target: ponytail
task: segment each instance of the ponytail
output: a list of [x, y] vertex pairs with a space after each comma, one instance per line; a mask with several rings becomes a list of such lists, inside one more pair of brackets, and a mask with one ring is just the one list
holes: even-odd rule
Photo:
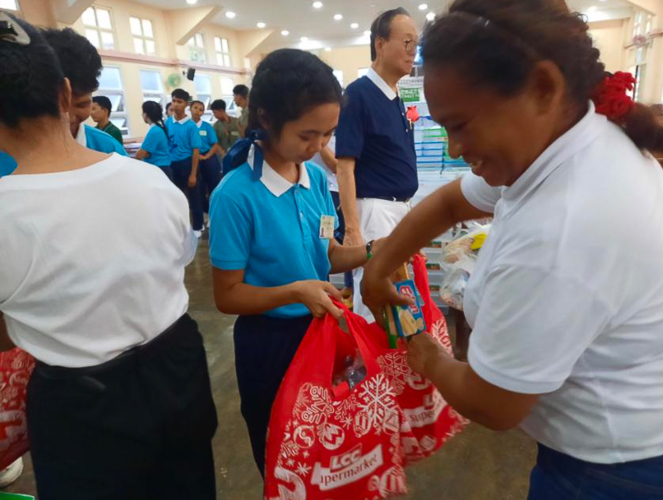
[[168, 133], [167, 133], [163, 119], [163, 110], [160, 104], [156, 102], [152, 101], [145, 101], [142, 106], [143, 113], [145, 113], [150, 121], [161, 128], [168, 139]]

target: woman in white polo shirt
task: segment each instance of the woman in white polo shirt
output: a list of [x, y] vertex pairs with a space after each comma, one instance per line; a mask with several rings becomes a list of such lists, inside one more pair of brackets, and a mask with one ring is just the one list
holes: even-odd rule
[[18, 346], [38, 359], [27, 393], [27, 422], [39, 498], [43, 500], [74, 500], [216, 498], [211, 440], [217, 424], [202, 339], [195, 322], [187, 314], [189, 297], [183, 283], [184, 271], [196, 252], [196, 239], [190, 231], [187, 200], [159, 170], [146, 168], [141, 162], [114, 154], [106, 155], [80, 146], [69, 132], [68, 110], [72, 91], [50, 46], [33, 26], [0, 12], [0, 147], [18, 162], [17, 170], [0, 180], [0, 348]]
[[530, 500], [637, 500], [663, 498], [663, 172], [647, 151], [663, 147], [663, 132], [648, 108], [634, 104], [626, 94], [634, 79], [628, 74], [606, 75], [581, 15], [570, 13], [563, 3], [550, 0], [459, 0], [427, 31], [423, 47], [426, 94], [433, 118], [448, 129], [450, 152], [471, 162], [473, 173], [433, 194], [405, 219], [366, 268], [363, 296], [374, 312], [389, 302], [405, 302], [388, 283], [388, 276], [408, 256], [457, 222], [494, 214], [494, 223], [465, 294], [465, 312], [473, 330], [467, 364], [453, 359], [424, 335], [409, 343], [412, 368], [433, 380], [446, 400], [467, 417], [490, 428], [502, 431], [519, 425], [539, 443], [539, 458], [531, 477]]

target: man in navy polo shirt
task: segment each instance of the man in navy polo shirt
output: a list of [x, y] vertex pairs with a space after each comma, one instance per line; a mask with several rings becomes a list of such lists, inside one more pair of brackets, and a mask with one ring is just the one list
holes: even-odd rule
[[[373, 62], [368, 74], [349, 85], [346, 90], [347, 103], [342, 110], [336, 136], [336, 155], [339, 160], [337, 172], [342, 209], [345, 217], [345, 245], [352, 246], [362, 245], [366, 242], [388, 236], [410, 209], [409, 201], [418, 189], [418, 180], [413, 125], [407, 120], [405, 107], [398, 93], [397, 82], [412, 71], [418, 43], [418, 29], [405, 9], [399, 8], [382, 13], [373, 23], [371, 29], [371, 58]], [[370, 311], [361, 303], [360, 286], [363, 269], [359, 268], [354, 275], [354, 311], [368, 319], [372, 318]]]

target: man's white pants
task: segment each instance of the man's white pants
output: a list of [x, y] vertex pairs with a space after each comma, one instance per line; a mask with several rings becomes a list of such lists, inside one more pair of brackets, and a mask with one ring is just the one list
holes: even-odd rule
[[[369, 199], [358, 199], [357, 202], [359, 221], [362, 235], [365, 241], [367, 242], [389, 236], [394, 229], [407, 214], [410, 210], [410, 204], [406, 202], [397, 202], [371, 198]], [[363, 267], [357, 269], [353, 272], [354, 286], [354, 312], [365, 318], [370, 322], [375, 321], [370, 311], [363, 303], [361, 293], [361, 281], [363, 277]]]

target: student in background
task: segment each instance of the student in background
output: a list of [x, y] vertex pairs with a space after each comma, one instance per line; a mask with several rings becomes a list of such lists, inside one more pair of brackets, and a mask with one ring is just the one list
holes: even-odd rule
[[159, 103], [152, 101], [147, 101], [142, 104], [143, 118], [145, 122], [150, 125], [148, 132], [139, 150], [136, 154], [136, 159], [144, 161], [160, 168], [168, 177], [172, 182], [173, 178], [167, 132], [163, 120], [163, 109]]
[[249, 121], [249, 88], [245, 85], [241, 84], [234, 87], [233, 92], [235, 104], [242, 109], [239, 119], [239, 126], [242, 137], [245, 137]]
[[222, 168], [217, 153], [219, 147], [216, 133], [212, 124], [201, 119], [206, 109], [203, 102], [199, 101], [193, 101], [190, 106], [191, 116], [198, 129], [201, 139], [200, 160], [199, 164], [200, 176], [200, 184], [201, 194], [205, 211], [208, 212], [209, 208], [208, 198], [220, 182], [222, 175]]
[[213, 125], [215, 131], [218, 139], [219, 148], [218, 153], [221, 160], [223, 159], [229, 150], [241, 136], [239, 126], [238, 119], [228, 115], [226, 102], [221, 99], [213, 101], [210, 107], [217, 121]]
[[167, 117], [169, 117], [173, 115], [172, 104], [173, 103], [169, 102], [166, 105], [165, 110]]
[[187, 314], [189, 298], [184, 282], [185, 267], [195, 256], [197, 241], [191, 232], [187, 203], [180, 191], [157, 170], [117, 154], [102, 154], [79, 145], [69, 132], [68, 115], [71, 89], [54, 54], [38, 30], [24, 22], [0, 12], [0, 19], [13, 34], [0, 37], [0, 148], [19, 161], [15, 173], [0, 179], [0, 346], [15, 344], [38, 359], [27, 390], [27, 425], [39, 498], [43, 500], [77, 500], [216, 499], [215, 472], [211, 441], [218, 425], [203, 342], [195, 321]]
[[186, 115], [186, 109], [189, 103], [190, 97], [189, 93], [182, 89], [175, 89], [172, 93], [171, 109], [173, 113], [165, 123], [169, 141], [173, 179], [175, 183], [187, 196], [192, 214], [192, 221], [194, 232], [199, 238], [202, 233], [204, 222], [204, 215], [201, 192], [199, 188], [199, 169], [200, 151], [202, 143], [198, 129], [190, 117]]
[[121, 144], [123, 144], [123, 139], [121, 130], [110, 121], [111, 111], [112, 113], [112, 104], [109, 98], [105, 96], [96, 96], [92, 98], [91, 118], [97, 125], [97, 129], [101, 130], [112, 136], [114, 138]]
[[96, 49], [87, 39], [69, 28], [63, 30], [53, 29], [44, 30], [43, 35], [56, 54], [62, 69], [72, 88], [72, 99], [68, 111], [70, 119], [70, 129], [72, 134], [81, 145], [100, 152], [109, 153], [116, 152], [126, 157], [124, 147], [109, 135], [102, 131], [82, 123], [90, 117], [92, 102], [92, 94], [99, 86], [98, 80], [102, 67], [102, 61]]

